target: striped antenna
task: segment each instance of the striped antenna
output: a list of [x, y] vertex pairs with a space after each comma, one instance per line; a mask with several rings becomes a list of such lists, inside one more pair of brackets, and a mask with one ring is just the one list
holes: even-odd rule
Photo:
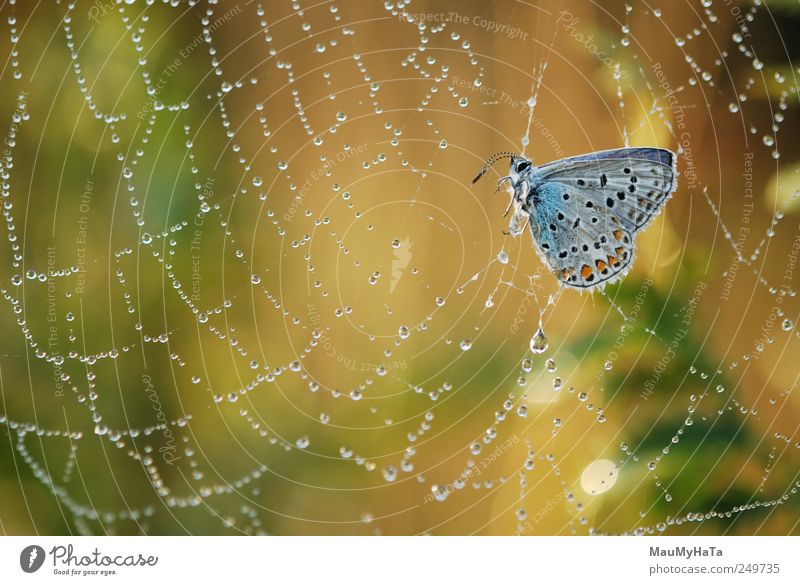
[[491, 167], [495, 163], [499, 160], [506, 158], [512, 158], [518, 156], [517, 154], [507, 151], [496, 153], [489, 158], [484, 165], [481, 170], [476, 177], [472, 180], [472, 184], [475, 184]]

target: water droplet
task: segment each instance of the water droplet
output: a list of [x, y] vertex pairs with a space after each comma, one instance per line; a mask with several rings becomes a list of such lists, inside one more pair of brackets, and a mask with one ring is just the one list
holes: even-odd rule
[[548, 346], [548, 341], [544, 333], [540, 327], [530, 341], [530, 347], [531, 351], [535, 354], [540, 354], [547, 350]]
[[436, 501], [442, 502], [446, 500], [449, 494], [449, 493], [446, 487], [441, 487], [435, 484], [431, 486], [431, 491]]
[[397, 478], [398, 471], [396, 467], [391, 465], [385, 467], [382, 471], [384, 479], [388, 482], [394, 482]]

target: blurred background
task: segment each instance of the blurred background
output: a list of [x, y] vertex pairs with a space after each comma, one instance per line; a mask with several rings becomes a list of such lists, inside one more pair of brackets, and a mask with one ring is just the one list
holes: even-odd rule
[[[800, 399], [798, 392], [799, 151], [797, 143], [798, 1], [683, 0], [679, 2], [429, 1], [117, 1], [28, 3], [0, 2], [2, 177], [4, 228], [0, 282], [0, 529], [5, 534], [800, 534]], [[591, 294], [561, 289], [532, 247], [531, 234], [508, 237], [507, 192], [494, 193], [506, 160], [473, 186], [470, 180], [495, 151], [523, 152], [536, 163], [625, 145], [667, 147], [678, 153], [679, 188], [656, 221], [637, 237], [636, 265], [623, 281]]]

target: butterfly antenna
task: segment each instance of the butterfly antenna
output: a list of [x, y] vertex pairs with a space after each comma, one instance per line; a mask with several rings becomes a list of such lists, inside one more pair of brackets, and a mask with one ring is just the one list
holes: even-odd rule
[[496, 153], [487, 160], [478, 174], [472, 181], [474, 185], [491, 167], [495, 163], [499, 160], [506, 158], [512, 158], [518, 155], [514, 153], [506, 151]]

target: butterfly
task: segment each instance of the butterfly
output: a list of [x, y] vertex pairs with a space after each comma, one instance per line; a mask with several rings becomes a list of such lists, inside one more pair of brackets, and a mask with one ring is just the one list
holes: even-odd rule
[[497, 161], [506, 158], [511, 158], [509, 174], [498, 181], [498, 190], [507, 180], [513, 190], [513, 197], [506, 214], [514, 207], [508, 232], [514, 236], [520, 235], [529, 223], [538, 254], [563, 285], [580, 289], [600, 288], [623, 277], [633, 264], [635, 253], [635, 236], [657, 216], [677, 187], [676, 155], [668, 149], [646, 147], [606, 150], [558, 160], [537, 167], [523, 156], [508, 152], [497, 153], [489, 158], [473, 181], [477, 182]]

